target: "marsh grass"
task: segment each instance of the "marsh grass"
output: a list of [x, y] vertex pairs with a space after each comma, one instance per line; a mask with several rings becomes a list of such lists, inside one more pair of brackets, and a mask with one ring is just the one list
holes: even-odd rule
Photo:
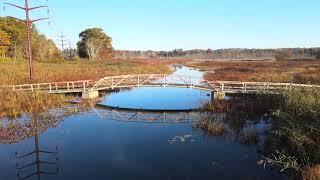
[[66, 101], [66, 96], [62, 95], [56, 95], [38, 92], [15, 92], [7, 90], [1, 90], [0, 93], [0, 118], [3, 117], [8, 117], [15, 118], [19, 117], [22, 113], [31, 113], [44, 111], [55, 107], [61, 107]]
[[203, 118], [199, 122], [195, 123], [194, 127], [202, 130], [205, 134], [212, 135], [227, 135], [229, 134], [243, 144], [258, 144], [259, 138], [264, 132], [260, 133], [261, 129], [267, 127], [259, 127], [258, 125], [270, 119], [270, 114], [278, 108], [279, 108], [279, 103], [283, 101], [281, 97], [273, 95], [264, 94], [248, 95], [242, 95], [232, 95], [231, 100], [217, 100], [209, 102], [203, 103], [201, 111]]
[[208, 80], [223, 80], [238, 81], [279, 82], [295, 83], [312, 84], [320, 84], [320, 60], [288, 60], [284, 61], [213, 61], [194, 63], [191, 66], [199, 68], [215, 73], [207, 73], [204, 77]]
[[285, 98], [285, 102], [281, 105], [279, 114], [273, 117], [272, 132], [265, 142], [262, 148], [263, 155], [267, 157], [269, 162], [277, 165], [281, 168], [287, 170], [294, 170], [304, 175], [310, 168], [313, 169], [316, 165], [320, 163], [320, 90], [316, 88], [298, 88], [287, 91], [281, 92]]
[[[108, 76], [118, 75], [133, 74], [149, 74], [147, 73], [162, 74], [169, 73], [170, 71], [169, 67], [164, 63], [156, 61], [149, 60], [141, 61], [136, 61], [132, 60], [128, 61], [114, 61], [116, 60], [102, 61], [75, 60], [77, 61], [69, 61], [47, 62], [34, 62], [34, 76], [33, 83], [57, 82], [64, 81], [89, 80], [98, 80], [103, 77]], [[24, 60], [13, 62], [0, 62], [0, 86], [20, 84], [30, 83], [28, 73], [28, 63]]]
[[[239, 137], [240, 143], [247, 144], [257, 144], [258, 151], [263, 157], [259, 164], [271, 164], [278, 167], [287, 175], [292, 174], [296, 177], [305, 177], [305, 179], [319, 180], [320, 146], [320, 88], [293, 88], [289, 90], [278, 91], [277, 95], [268, 95], [264, 94], [252, 95], [236, 95], [227, 101], [218, 101], [205, 103], [201, 112], [209, 115], [195, 128], [199, 128], [206, 132], [214, 131], [215, 132], [218, 126], [214, 123], [215, 121], [212, 114], [224, 114], [223, 122], [233, 133]], [[272, 125], [267, 132], [264, 132], [265, 135], [261, 143], [257, 143], [260, 139], [259, 133], [254, 124], [256, 119], [261, 119], [261, 116], [271, 118]], [[247, 124], [248, 119], [254, 120]], [[218, 133], [206, 133], [213, 135]]]
[[[98, 80], [103, 77], [108, 76], [128, 74], [149, 74], [147, 73], [162, 74], [169, 73], [170, 69], [168, 65], [160, 61], [153, 61], [149, 60], [139, 61], [132, 60], [128, 61], [117, 61], [113, 60], [105, 61], [92, 61], [84, 60], [70, 61], [56, 60], [58, 61], [42, 62], [34, 62], [35, 76], [32, 83], [59, 82], [62, 81], [90, 80]], [[67, 97], [64, 95], [55, 95], [38, 92], [14, 92], [7, 90], [0, 90], [0, 117], [18, 117], [21, 113], [26, 112], [30, 113], [35, 112], [40, 112], [52, 108], [60, 107], [65, 102]], [[26, 61], [20, 60], [21, 61], [0, 62], [0, 86], [4, 86], [20, 84], [30, 83], [28, 76], [28, 65]]]
[[[238, 135], [241, 143], [246, 144], [256, 144], [259, 140], [258, 131], [254, 126], [247, 125], [246, 122], [249, 118], [253, 120], [260, 119], [264, 114], [271, 118], [272, 126], [261, 143], [257, 144], [259, 153], [261, 153], [263, 159], [261, 162], [279, 167], [281, 171], [287, 174], [298, 174], [305, 177], [305, 179], [320, 179], [318, 172], [320, 160], [320, 88], [294, 88], [290, 90], [279, 91], [277, 95], [268, 95], [264, 94], [256, 95], [236, 95], [227, 101], [217, 101], [204, 104], [202, 112], [209, 112], [216, 113], [225, 114], [223, 122], [228, 125], [233, 132]], [[211, 115], [209, 115], [205, 121], [200, 123], [200, 127], [204, 132], [213, 129], [212, 124], [214, 120]]]
[[303, 176], [304, 178], [304, 180], [320, 180], [320, 165], [316, 165], [316, 166], [307, 169]]
[[223, 135], [223, 134], [225, 131], [225, 124], [220, 120], [214, 120], [214, 118], [209, 116], [204, 116], [200, 121], [195, 123], [193, 126], [193, 128], [200, 129], [204, 132], [209, 135], [213, 135], [218, 136]]

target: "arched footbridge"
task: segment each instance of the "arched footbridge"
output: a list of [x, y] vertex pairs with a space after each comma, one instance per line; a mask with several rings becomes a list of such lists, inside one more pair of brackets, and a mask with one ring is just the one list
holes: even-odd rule
[[138, 75], [126, 75], [107, 77], [102, 78], [97, 81], [86, 80], [78, 81], [55, 82], [49, 83], [43, 83], [16, 85], [2, 87], [16, 91], [44, 91], [50, 93], [79, 93], [88, 94], [90, 99], [90, 93], [95, 92], [94, 97], [98, 91], [107, 90], [126, 88], [143, 87], [165, 87], [188, 88], [217, 92], [230, 93], [246, 93], [269, 92], [271, 93], [278, 89], [286, 89], [298, 87], [320, 88], [320, 86], [316, 85], [297, 84], [289, 83], [256, 82], [225, 81], [208, 81], [203, 78], [194, 77], [190, 76], [157, 74], [142, 74]]

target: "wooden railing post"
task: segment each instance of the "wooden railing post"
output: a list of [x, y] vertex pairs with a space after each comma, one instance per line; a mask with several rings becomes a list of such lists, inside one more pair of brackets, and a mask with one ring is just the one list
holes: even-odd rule
[[31, 91], [34, 91], [33, 86], [32, 84], [31, 87]]
[[50, 82], [49, 87], [50, 94], [52, 91], [52, 84]]
[[225, 85], [223, 81], [221, 84], [221, 91], [225, 91], [224, 90]]
[[83, 91], [86, 91], [86, 84], [87, 83], [83, 82]]

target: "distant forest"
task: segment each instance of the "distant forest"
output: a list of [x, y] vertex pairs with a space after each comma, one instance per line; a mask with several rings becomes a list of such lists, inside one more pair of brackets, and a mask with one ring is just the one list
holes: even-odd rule
[[172, 51], [119, 51], [121, 50], [116, 51], [115, 56], [118, 59], [168, 59], [173, 58], [188, 59], [214, 59], [245, 60], [269, 60], [275, 59], [279, 60], [292, 59], [320, 59], [320, 48], [288, 48], [284, 49], [225, 49], [213, 50], [209, 49], [205, 50], [198, 49], [192, 50], [188, 50], [176, 49]]

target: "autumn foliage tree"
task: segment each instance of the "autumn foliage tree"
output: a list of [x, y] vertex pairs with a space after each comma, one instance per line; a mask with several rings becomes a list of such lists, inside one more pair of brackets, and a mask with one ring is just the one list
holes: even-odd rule
[[3, 58], [5, 58], [10, 46], [10, 38], [8, 34], [4, 31], [0, 29], [0, 56]]
[[91, 60], [103, 59], [112, 56], [113, 50], [111, 37], [107, 36], [107, 34], [100, 28], [91, 28], [83, 31], [79, 34], [80, 40], [77, 44], [79, 57], [83, 58], [87, 58]]
[[[10, 58], [17, 57], [17, 59], [26, 59], [26, 46], [27, 48], [26, 39], [25, 22], [16, 20], [16, 19], [8, 17], [0, 17], [0, 46], [1, 44], [0, 50], [1, 58], [7, 57]], [[43, 61], [59, 57], [60, 51], [52, 40], [46, 38], [46, 36], [40, 34], [34, 25], [31, 26], [32, 40], [33, 56], [35, 60], [41, 60]]]

